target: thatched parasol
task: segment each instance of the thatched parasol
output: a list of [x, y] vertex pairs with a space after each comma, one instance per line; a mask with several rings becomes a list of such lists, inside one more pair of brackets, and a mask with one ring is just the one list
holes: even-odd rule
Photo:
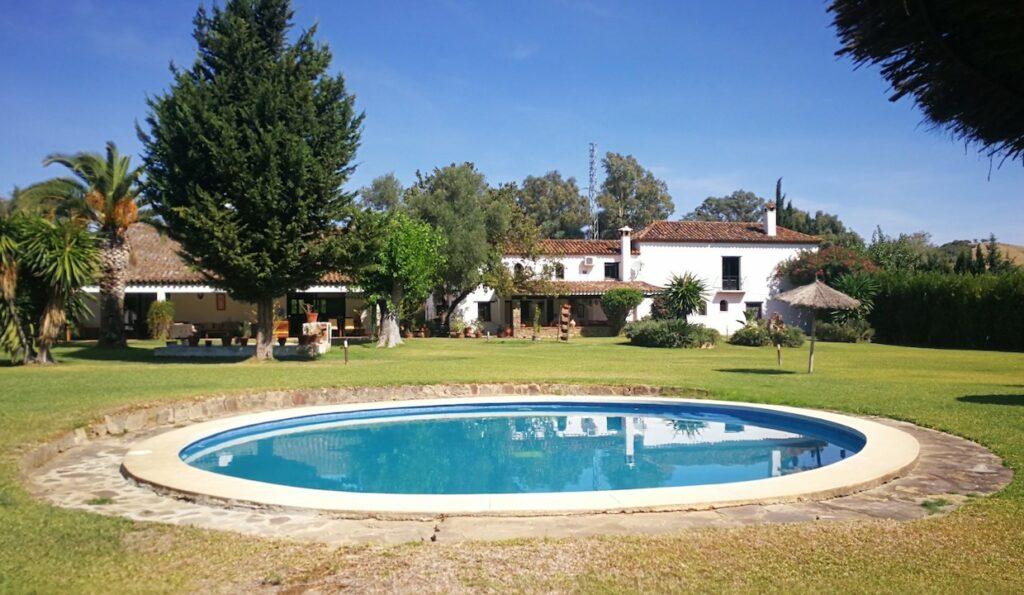
[[817, 311], [822, 309], [831, 310], [839, 310], [854, 309], [860, 306], [860, 301], [830, 287], [819, 280], [815, 280], [813, 283], [799, 287], [777, 295], [776, 299], [786, 302], [793, 306], [812, 309], [811, 330], [811, 338], [808, 373], [813, 373], [814, 364], [815, 326]]

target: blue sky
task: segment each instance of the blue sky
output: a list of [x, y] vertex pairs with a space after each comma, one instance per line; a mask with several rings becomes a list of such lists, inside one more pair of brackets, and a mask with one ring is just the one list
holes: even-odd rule
[[[319, 21], [319, 39], [329, 43], [366, 120], [353, 189], [390, 170], [408, 184], [416, 172], [452, 162], [474, 161], [493, 184], [557, 169], [586, 185], [588, 141], [597, 142], [599, 151], [631, 153], [668, 183], [679, 217], [710, 195], [723, 195], [741, 187], [771, 197], [776, 177], [784, 176], [786, 191], [802, 209], [833, 211], [867, 237], [877, 223], [889, 232], [926, 230], [938, 241], [998, 234], [1001, 240], [1024, 245], [1024, 168], [1012, 162], [994, 168], [974, 151], [921, 124], [921, 115], [909, 101], [888, 103], [886, 86], [874, 68], [854, 71], [850, 62], [833, 57], [837, 45], [823, 1], [646, 2], [587, 0], [481, 2], [296, 0], [296, 23], [303, 27]], [[146, 116], [145, 97], [168, 88], [168, 63], [190, 64], [195, 51], [190, 28], [197, 1], [45, 0], [1, 0], [4, 16], [0, 21], [0, 190], [27, 184], [60, 172], [41, 168], [42, 157], [54, 151], [100, 150], [108, 138], [130, 153], [139, 152], [133, 124]]]

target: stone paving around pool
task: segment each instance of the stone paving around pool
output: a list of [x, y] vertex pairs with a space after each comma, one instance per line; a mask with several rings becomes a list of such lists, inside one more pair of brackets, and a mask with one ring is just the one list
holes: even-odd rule
[[969, 498], [997, 493], [1010, 482], [1012, 474], [992, 452], [968, 440], [894, 420], [870, 418], [913, 434], [922, 447], [917, 467], [904, 476], [876, 488], [830, 500], [785, 504], [739, 506], [697, 511], [609, 513], [521, 517], [463, 516], [393, 520], [374, 518], [346, 518], [340, 515], [310, 511], [258, 509], [192, 501], [161, 494], [121, 476], [120, 463], [133, 442], [169, 429], [161, 428], [124, 435], [107, 435], [67, 449], [41, 465], [27, 471], [29, 486], [38, 497], [58, 506], [145, 521], [151, 521], [229, 531], [263, 537], [323, 542], [331, 544], [394, 543], [423, 540], [445, 542], [481, 539], [670, 533], [696, 527], [725, 527], [764, 523], [818, 522], [873, 519], [911, 520], [951, 511]]

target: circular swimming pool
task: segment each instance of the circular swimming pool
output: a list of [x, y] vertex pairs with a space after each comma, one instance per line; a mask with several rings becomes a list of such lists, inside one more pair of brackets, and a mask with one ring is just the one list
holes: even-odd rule
[[794, 408], [686, 399], [554, 396], [550, 397], [500, 397], [318, 407], [254, 414], [199, 424], [157, 436], [133, 449], [123, 464], [126, 472], [137, 479], [176, 491], [254, 503], [366, 512], [515, 512], [711, 506], [725, 503], [783, 501], [848, 493], [889, 479], [916, 461], [917, 443], [908, 434], [864, 419]]

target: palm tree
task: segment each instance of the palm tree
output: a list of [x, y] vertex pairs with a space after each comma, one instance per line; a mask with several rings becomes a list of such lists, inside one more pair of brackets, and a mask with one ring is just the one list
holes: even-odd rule
[[698, 310], [704, 305], [707, 298], [707, 284], [691, 273], [686, 273], [682, 276], [674, 275], [667, 286], [659, 294], [665, 308], [670, 316], [686, 320], [689, 315]]
[[128, 227], [138, 221], [152, 221], [150, 213], [139, 196], [141, 168], [130, 168], [130, 157], [120, 155], [114, 142], [107, 142], [105, 156], [90, 152], [82, 152], [71, 155], [59, 154], [50, 155], [43, 161], [44, 165], [57, 164], [67, 167], [74, 177], [60, 177], [45, 181], [26, 189], [22, 193], [24, 200], [35, 203], [36, 207], [53, 214], [84, 220], [95, 227], [101, 239], [100, 282], [100, 334], [99, 345], [103, 347], [125, 347], [124, 316], [124, 298], [130, 250], [126, 235]]
[[36, 276], [46, 284], [46, 300], [38, 326], [36, 342], [36, 362], [42, 364], [55, 363], [51, 350], [66, 322], [66, 311], [78, 309], [75, 302], [81, 298], [81, 287], [94, 279], [99, 252], [96, 238], [80, 220], [70, 219], [49, 220], [37, 217], [26, 220], [24, 236], [21, 245], [24, 261]]
[[12, 362], [27, 363], [29, 359], [31, 350], [30, 344], [20, 320], [16, 304], [18, 279], [19, 257], [19, 249], [23, 228], [23, 221], [18, 216], [15, 209], [15, 198], [0, 200], [0, 349], [8, 353]]

